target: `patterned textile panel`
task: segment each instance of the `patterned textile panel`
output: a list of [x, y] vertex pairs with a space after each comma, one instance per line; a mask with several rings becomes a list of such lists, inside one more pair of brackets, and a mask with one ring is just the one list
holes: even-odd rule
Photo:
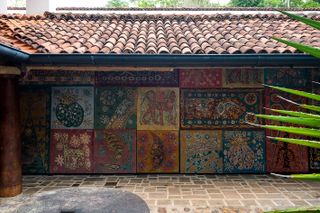
[[263, 88], [263, 82], [264, 78], [263, 69], [242, 68], [229, 68], [223, 70], [223, 76], [222, 74], [223, 83], [223, 87], [226, 88]]
[[276, 86], [279, 86], [293, 88], [304, 88], [310, 85], [311, 83], [311, 71], [307, 69], [303, 69], [279, 68], [266, 68], [264, 73], [265, 77], [264, 79], [265, 84]]
[[93, 130], [51, 130], [50, 163], [50, 173], [91, 173], [93, 170]]
[[180, 88], [220, 88], [222, 84], [222, 69], [181, 69], [183, 70], [179, 70], [180, 76]]
[[206, 129], [233, 127], [235, 128], [244, 127], [251, 127], [244, 122], [246, 121], [257, 122], [257, 119], [253, 116], [246, 113], [248, 112], [257, 113], [261, 113], [262, 103], [262, 91], [254, 90], [181, 90], [181, 128], [208, 128]]
[[180, 173], [223, 173], [223, 154], [222, 133], [221, 131], [195, 130], [184, 130], [180, 132]]
[[138, 130], [179, 130], [179, 88], [162, 88], [138, 88], [138, 99], [137, 116], [138, 124], [137, 126]]
[[313, 171], [320, 171], [320, 149], [317, 149], [313, 148], [311, 149], [310, 150], [310, 169]]
[[50, 89], [31, 87], [21, 87], [20, 96], [21, 124], [21, 129], [22, 151], [23, 173], [27, 174], [31, 174], [48, 173], [49, 169], [49, 152], [50, 130]]
[[[266, 139], [267, 157], [267, 172], [297, 173], [300, 172], [308, 172], [308, 151], [307, 147], [275, 141], [271, 141], [270, 139]], [[278, 98], [277, 96], [280, 95], [293, 101], [300, 103], [305, 103], [308, 101], [304, 98], [293, 95], [289, 95], [285, 93], [270, 89], [265, 89], [265, 104], [267, 108], [282, 109], [297, 111], [301, 110], [298, 106], [289, 103], [285, 101]], [[269, 136], [278, 137], [288, 137], [303, 138], [303, 137], [296, 135], [283, 132], [266, 130], [266, 134]], [[273, 121], [267, 121], [267, 125], [268, 124], [278, 125], [280, 123]]]
[[224, 173], [264, 173], [266, 169], [265, 168], [266, 161], [265, 158], [265, 132], [263, 131], [247, 130], [249, 131], [223, 131], [224, 157]]
[[179, 138], [178, 131], [137, 131], [137, 171], [140, 173], [175, 173], [179, 172]]
[[95, 130], [94, 155], [94, 173], [136, 173], [136, 130]]
[[24, 77], [20, 79], [20, 83], [23, 84], [38, 84], [65, 85], [71, 85], [90, 84], [94, 84], [95, 77], [95, 73], [94, 72], [74, 71], [64, 71], [40, 70], [34, 70], [36, 71], [31, 71], [27, 73]]
[[93, 127], [94, 108], [93, 101], [93, 87], [52, 87], [52, 104], [51, 121], [51, 125], [52, 129], [92, 129]]
[[136, 107], [137, 95], [137, 89], [133, 88], [126, 88], [120, 87], [116, 88], [110, 87], [97, 87], [95, 93], [95, 128], [114, 129], [131, 129], [136, 128]]
[[179, 80], [178, 71], [159, 72], [155, 71], [135, 71], [133, 72], [96, 72], [96, 85], [115, 86], [170, 86], [174, 87], [179, 85]]

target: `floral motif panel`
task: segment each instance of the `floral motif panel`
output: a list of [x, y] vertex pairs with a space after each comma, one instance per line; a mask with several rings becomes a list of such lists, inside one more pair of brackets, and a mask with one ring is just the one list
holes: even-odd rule
[[276, 86], [279, 86], [293, 88], [304, 88], [310, 85], [311, 85], [311, 70], [309, 69], [301, 68], [297, 69], [289, 68], [266, 68], [264, 74], [265, 75], [264, 80], [265, 84]]
[[222, 77], [221, 75], [222, 69], [216, 69], [218, 68], [214, 69], [183, 69], [179, 70], [180, 76], [180, 88], [220, 88], [222, 84]]
[[264, 78], [263, 69], [242, 68], [228, 68], [223, 70], [223, 87], [228, 88], [262, 88], [263, 86], [263, 82]]
[[223, 154], [222, 133], [221, 131], [199, 130], [184, 130], [180, 132], [180, 163], [181, 173], [223, 173]]

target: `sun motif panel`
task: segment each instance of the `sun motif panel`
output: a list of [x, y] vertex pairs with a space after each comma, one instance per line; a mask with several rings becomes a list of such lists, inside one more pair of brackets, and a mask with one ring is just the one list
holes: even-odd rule
[[181, 128], [204, 128], [208, 129], [234, 127], [252, 127], [245, 123], [246, 121], [253, 122], [257, 122], [257, 119], [246, 112], [261, 113], [262, 100], [262, 95], [261, 91], [253, 90], [185, 90], [181, 90], [181, 101]]
[[137, 172], [142, 173], [175, 173], [179, 172], [179, 138], [178, 131], [137, 131]]
[[224, 173], [261, 173], [265, 172], [265, 131], [260, 131], [249, 130], [247, 131], [223, 131], [224, 155]]
[[92, 129], [93, 127], [94, 106], [93, 103], [93, 87], [52, 87], [52, 100], [51, 123], [51, 129]]
[[179, 88], [139, 88], [138, 91], [137, 124], [138, 130], [179, 130]]
[[314, 171], [319, 171], [320, 169], [320, 149], [310, 148], [310, 169]]
[[180, 71], [179, 69], [180, 77], [180, 88], [220, 88], [222, 84], [222, 69], [181, 69]]
[[133, 88], [128, 88], [120, 87], [116, 88], [112, 87], [109, 88], [105, 87], [97, 87], [95, 93], [95, 128], [104, 129], [134, 129], [137, 125], [136, 113], [137, 103], [136, 105], [137, 97], [137, 89]]
[[288, 68], [266, 68], [264, 74], [265, 75], [264, 80], [265, 84], [276, 86], [279, 86], [293, 88], [304, 88], [311, 84], [311, 70], [302, 68], [298, 69]]
[[263, 69], [240, 68], [228, 68], [223, 70], [223, 76], [222, 74], [223, 83], [223, 87], [228, 88], [263, 88], [263, 82], [264, 78]]
[[49, 152], [50, 130], [50, 90], [46, 88], [26, 87], [21, 87], [20, 94], [21, 127], [21, 131], [22, 149], [22, 161], [23, 173], [28, 174], [40, 174], [49, 172]]
[[94, 173], [136, 173], [136, 130], [95, 130], [94, 157]]
[[50, 150], [51, 154], [50, 157], [50, 173], [91, 173], [93, 170], [93, 130], [52, 130], [51, 135], [51, 143]]
[[221, 131], [195, 130], [184, 130], [180, 132], [180, 163], [181, 173], [223, 173], [223, 152], [222, 133]]

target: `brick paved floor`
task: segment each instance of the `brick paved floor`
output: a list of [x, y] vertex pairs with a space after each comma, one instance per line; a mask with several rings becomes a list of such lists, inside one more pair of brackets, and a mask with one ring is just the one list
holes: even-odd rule
[[[310, 182], [284, 179], [266, 175], [130, 175], [110, 176], [106, 175], [92, 176], [82, 176], [24, 176], [23, 181], [23, 196], [30, 195], [44, 191], [70, 187], [102, 187], [117, 188], [135, 193], [145, 200], [150, 208], [151, 212], [167, 213], [172, 212], [193, 212], [197, 213], [226, 212], [261, 212], [262, 210], [281, 209], [289, 207], [303, 207], [320, 206], [320, 182]], [[13, 203], [17, 198], [2, 199], [1, 198], [0, 204]]]

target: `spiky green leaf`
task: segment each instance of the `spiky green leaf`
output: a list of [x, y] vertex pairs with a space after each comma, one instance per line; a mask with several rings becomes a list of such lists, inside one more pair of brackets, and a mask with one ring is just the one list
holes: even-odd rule
[[313, 111], [320, 112], [320, 107], [319, 106], [311, 105], [304, 104], [300, 104], [299, 106], [305, 109], [312, 110]]
[[289, 115], [297, 117], [308, 118], [313, 118], [320, 119], [320, 115], [308, 113], [305, 113], [296, 111], [282, 110], [276, 109], [264, 108], [267, 110], [281, 114]]
[[275, 140], [288, 143], [295, 144], [299, 145], [306, 146], [314, 148], [320, 148], [320, 141], [315, 141], [299, 139], [289, 138], [272, 137], [268, 136], [269, 139]]
[[320, 22], [309, 18], [305, 18], [305, 17], [297, 15], [283, 11], [279, 11], [279, 12], [288, 16], [289, 16], [289, 17], [302, 22], [310, 26], [315, 28], [316, 29], [320, 30]]
[[264, 114], [255, 114], [256, 117], [265, 119], [277, 121], [289, 123], [301, 125], [305, 125], [306, 126], [319, 128], [320, 126], [320, 119], [308, 118], [295, 117], [287, 116], [266, 115]]
[[277, 210], [269, 211], [265, 211], [265, 213], [319, 213], [320, 211], [320, 205], [319, 207], [315, 207], [301, 208], [295, 208], [283, 210]]
[[292, 176], [291, 174], [292, 178], [297, 179], [307, 180], [311, 180], [320, 181], [320, 174], [318, 173], [314, 173], [312, 174], [292, 174]]
[[304, 97], [315, 100], [320, 101], [320, 95], [316, 94], [303, 91], [287, 88], [277, 86], [273, 86], [264, 84], [264, 85], [273, 89], [285, 92], [296, 95], [303, 97]]

